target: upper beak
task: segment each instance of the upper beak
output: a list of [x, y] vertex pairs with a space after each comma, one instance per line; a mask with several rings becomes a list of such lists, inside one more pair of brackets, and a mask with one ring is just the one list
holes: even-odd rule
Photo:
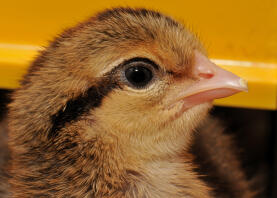
[[176, 100], [183, 100], [185, 108], [188, 108], [197, 104], [211, 101], [215, 99], [220, 98], [226, 97], [242, 91], [246, 91], [248, 90], [246, 81], [232, 73], [225, 70], [219, 67], [213, 63], [205, 56], [199, 52], [195, 50], [195, 64], [193, 70], [194, 74], [199, 80], [194, 83], [184, 90], [179, 93]]

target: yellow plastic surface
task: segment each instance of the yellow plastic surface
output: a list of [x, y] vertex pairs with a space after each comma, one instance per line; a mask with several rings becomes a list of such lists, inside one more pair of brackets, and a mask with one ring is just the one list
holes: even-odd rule
[[1, 2], [0, 13], [0, 88], [16, 88], [19, 80], [26, 70], [31, 61], [37, 53], [41, 46], [45, 46], [55, 35], [67, 27], [69, 27], [103, 9], [118, 6], [126, 6], [145, 7], [155, 9], [168, 14], [182, 21], [191, 29], [198, 34], [200, 38], [204, 43], [210, 55], [216, 63], [248, 80], [249, 84], [249, 93], [242, 93], [214, 102], [218, 105], [267, 109], [277, 109], [277, 0], [234, 0], [230, 1], [214, 0], [195, 0], [191, 1], [175, 0], [166, 1], [158, 0], [103, 0], [99, 1], [85, 0], [72, 1], [68, 0], [49, 0], [45, 1], [29, 0], [10, 0]]

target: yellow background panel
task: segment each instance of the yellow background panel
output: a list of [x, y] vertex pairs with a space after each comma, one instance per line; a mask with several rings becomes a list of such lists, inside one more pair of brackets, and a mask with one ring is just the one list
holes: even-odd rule
[[228, 0], [224, 1], [220, 0], [178, 0], [163, 1], [159, 0], [103, 0], [99, 1], [87, 0], [70, 1], [62, 0], [57, 1], [51, 0], [46, 1], [28, 0], [21, 1], [17, 0], [1, 1], [0, 14], [0, 88], [14, 88], [18, 86], [18, 81], [24, 73], [40, 46], [46, 46], [49, 41], [57, 34], [67, 27], [69, 27], [103, 9], [118, 6], [125, 6], [146, 7], [161, 11], [176, 18], [184, 23], [190, 29], [197, 33], [207, 49], [209, 54], [218, 64], [235, 73], [241, 76], [249, 81], [249, 93], [241, 93], [234, 96], [216, 101], [217, 105], [245, 107], [267, 109], [276, 109], [277, 75], [277, 0]]

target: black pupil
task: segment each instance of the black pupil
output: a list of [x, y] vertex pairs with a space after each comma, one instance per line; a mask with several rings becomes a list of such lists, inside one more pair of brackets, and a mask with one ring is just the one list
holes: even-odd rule
[[148, 68], [141, 66], [133, 66], [135, 67], [130, 67], [125, 71], [125, 75], [128, 81], [134, 86], [138, 88], [146, 86], [151, 80], [153, 76], [151, 70], [148, 69]]

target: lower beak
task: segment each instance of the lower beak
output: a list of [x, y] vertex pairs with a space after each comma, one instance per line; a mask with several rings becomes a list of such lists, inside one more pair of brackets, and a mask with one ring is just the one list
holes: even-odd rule
[[195, 75], [199, 80], [194, 83], [184, 90], [179, 93], [176, 100], [183, 100], [185, 109], [190, 107], [201, 103], [214, 101], [212, 100], [216, 99], [226, 97], [242, 91], [246, 91], [248, 90], [246, 81], [232, 73], [225, 70], [219, 67], [213, 63], [205, 56], [199, 52], [195, 50], [195, 63], [193, 71]]

